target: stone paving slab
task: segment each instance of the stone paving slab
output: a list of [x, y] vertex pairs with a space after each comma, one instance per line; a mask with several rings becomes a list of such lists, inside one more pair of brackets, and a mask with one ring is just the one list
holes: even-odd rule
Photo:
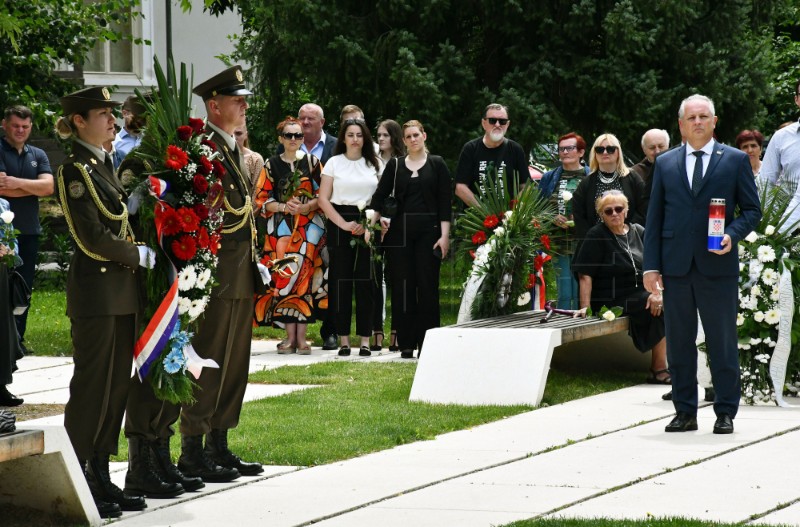
[[783, 509], [771, 513], [759, 519], [747, 524], [748, 525], [783, 525], [795, 527], [800, 526], [800, 504], [794, 502], [793, 504]]

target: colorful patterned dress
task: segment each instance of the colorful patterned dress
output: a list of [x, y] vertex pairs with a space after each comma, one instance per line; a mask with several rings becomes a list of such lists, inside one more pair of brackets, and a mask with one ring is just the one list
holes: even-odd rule
[[273, 156], [268, 160], [260, 174], [254, 190], [255, 194], [254, 204], [258, 211], [259, 240], [264, 239], [260, 261], [265, 264], [273, 260], [294, 256], [297, 260], [281, 268], [289, 272], [283, 274], [277, 269], [272, 269], [273, 287], [263, 295], [256, 295], [254, 314], [254, 326], [270, 326], [273, 322], [294, 323], [309, 323], [314, 321], [315, 306], [321, 309], [327, 308], [327, 284], [325, 278], [327, 267], [323, 265], [321, 250], [325, 241], [325, 217], [319, 209], [305, 215], [293, 215], [266, 211], [265, 204], [275, 201], [283, 203], [295, 195], [304, 204], [318, 196], [321, 165], [315, 156], [307, 156], [295, 162], [295, 167], [299, 172], [299, 177], [293, 178], [292, 167], [278, 156]]

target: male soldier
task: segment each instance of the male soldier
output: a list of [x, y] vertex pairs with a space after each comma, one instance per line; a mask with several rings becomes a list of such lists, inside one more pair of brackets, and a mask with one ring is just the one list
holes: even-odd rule
[[[21, 274], [28, 286], [32, 289], [42, 228], [39, 219], [39, 197], [51, 195], [54, 191], [54, 180], [47, 155], [43, 150], [27, 144], [32, 128], [32, 111], [24, 106], [11, 106], [5, 110], [2, 126], [6, 135], [0, 142], [0, 196], [7, 199], [15, 215], [13, 227], [21, 232], [17, 239], [19, 255], [23, 262]], [[15, 318], [24, 353], [30, 352], [23, 346], [29, 309]]]

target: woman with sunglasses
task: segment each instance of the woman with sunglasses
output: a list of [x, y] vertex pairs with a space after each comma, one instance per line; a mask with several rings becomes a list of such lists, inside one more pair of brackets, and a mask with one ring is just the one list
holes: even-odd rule
[[255, 324], [266, 327], [277, 321], [285, 324], [288, 338], [277, 346], [278, 354], [296, 353], [307, 355], [312, 351], [306, 339], [308, 323], [313, 322], [314, 307], [321, 299], [315, 294], [320, 288], [316, 283], [322, 280], [321, 260], [318, 255], [320, 241], [325, 232], [324, 218], [318, 211], [318, 199], [321, 164], [317, 158], [300, 150], [304, 135], [299, 120], [288, 117], [276, 127], [283, 152], [267, 160], [255, 188], [255, 205], [266, 228], [262, 257], [262, 263], [287, 258], [294, 258], [286, 267], [272, 272], [273, 286], [266, 294], [257, 296], [255, 306]]
[[636, 348], [644, 353], [652, 348], [651, 365], [651, 374], [646, 381], [652, 384], [670, 384], [671, 380], [666, 364], [666, 347], [662, 296], [648, 293], [643, 287], [643, 250], [644, 228], [638, 224], [627, 224], [625, 220], [629, 210], [629, 200], [619, 189], [604, 192], [595, 202], [595, 209], [602, 222], [590, 228], [573, 261], [573, 271], [578, 274], [580, 287], [580, 306], [584, 317], [589, 306], [595, 314], [604, 306], [609, 307], [620, 306], [630, 319], [629, 333]]
[[328, 220], [326, 226], [328, 251], [330, 260], [328, 281], [329, 287], [328, 306], [335, 314], [336, 331], [340, 339], [339, 356], [349, 356], [351, 352], [349, 339], [352, 315], [352, 298], [355, 290], [356, 316], [356, 333], [361, 337], [359, 356], [371, 356], [369, 344], [372, 327], [372, 287], [373, 277], [370, 250], [358, 238], [369, 240], [370, 233], [364, 227], [364, 211], [377, 187], [382, 165], [375, 152], [371, 134], [363, 119], [347, 119], [342, 123], [333, 156], [328, 161], [323, 169], [319, 195], [319, 203]]
[[620, 143], [616, 136], [607, 133], [599, 136], [595, 141], [590, 153], [590, 175], [579, 184], [573, 196], [573, 210], [576, 237], [580, 240], [584, 238], [591, 227], [601, 222], [601, 218], [596, 212], [594, 205], [601, 195], [611, 190], [620, 190], [626, 197], [631, 211], [627, 218], [628, 223], [636, 223], [644, 226], [647, 210], [647, 200], [645, 196], [645, 186], [641, 178], [636, 174], [631, 172], [624, 162]]
[[392, 290], [392, 319], [398, 330], [398, 340], [402, 358], [413, 358], [414, 348], [421, 350], [426, 331], [440, 326], [439, 277], [441, 261], [448, 253], [451, 216], [451, 177], [446, 164], [440, 156], [428, 155], [425, 144], [427, 137], [420, 121], [410, 120], [403, 125], [404, 142], [409, 155], [391, 160], [372, 199], [375, 210], [382, 210], [385, 199], [393, 192], [398, 202], [397, 212], [388, 223], [386, 218], [381, 218], [381, 225], [386, 231], [384, 243], [387, 252]]

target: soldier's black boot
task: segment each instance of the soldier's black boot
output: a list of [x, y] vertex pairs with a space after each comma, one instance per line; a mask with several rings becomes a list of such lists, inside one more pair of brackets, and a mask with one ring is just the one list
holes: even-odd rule
[[128, 444], [128, 470], [126, 475], [124, 492], [129, 495], [142, 496], [149, 498], [172, 498], [184, 493], [184, 489], [179, 483], [166, 482], [161, 479], [155, 469], [149, 442], [139, 437], [128, 437]]
[[144, 498], [140, 496], [133, 496], [126, 494], [111, 481], [109, 471], [109, 455], [95, 454], [88, 460], [86, 470], [86, 477], [91, 493], [97, 503], [98, 499], [104, 502], [113, 503], [117, 504], [122, 511], [137, 511], [145, 509], [147, 506]]
[[[122, 511], [118, 504], [101, 500], [93, 494], [93, 500], [101, 518], [116, 518], [122, 516]], [[79, 460], [80, 466], [86, 478], [87, 463], [83, 460]]]
[[212, 461], [223, 467], [236, 469], [241, 474], [247, 476], [252, 476], [257, 475], [263, 472], [263, 468], [261, 464], [256, 462], [246, 462], [230, 451], [228, 447], [227, 430], [219, 429], [212, 429], [206, 436], [206, 440], [205, 451]]
[[158, 438], [157, 440], [149, 443], [155, 467], [155, 469], [162, 481], [180, 484], [187, 491], [196, 491], [206, 486], [200, 477], [189, 477], [185, 475], [172, 463], [169, 444], [170, 438]]
[[192, 477], [199, 477], [206, 482], [228, 482], [236, 479], [241, 476], [237, 469], [223, 467], [217, 464], [209, 458], [203, 448], [203, 435], [197, 435], [195, 436], [183, 436], [181, 441], [182, 451], [178, 463], [178, 468], [184, 475]]

